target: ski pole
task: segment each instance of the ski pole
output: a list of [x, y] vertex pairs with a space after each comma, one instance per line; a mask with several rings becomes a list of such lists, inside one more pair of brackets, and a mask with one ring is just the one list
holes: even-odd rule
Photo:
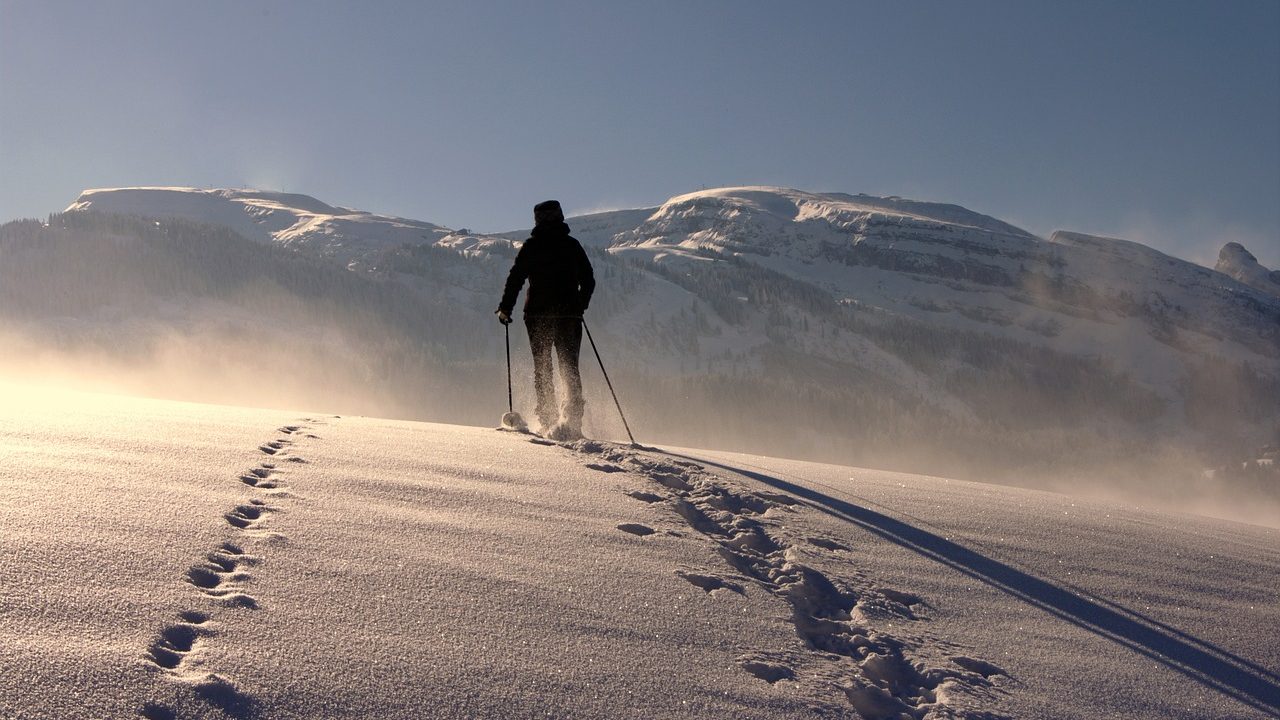
[[512, 388], [511, 367], [510, 350], [509, 323], [504, 323], [504, 327], [506, 336], [506, 351], [507, 369], [508, 389], [509, 413], [514, 413], [513, 406]]
[[581, 322], [603, 374], [621, 418], [629, 438], [632, 446], [639, 447], [630, 430], [624, 414], [601, 358], [584, 318], [581, 318]]

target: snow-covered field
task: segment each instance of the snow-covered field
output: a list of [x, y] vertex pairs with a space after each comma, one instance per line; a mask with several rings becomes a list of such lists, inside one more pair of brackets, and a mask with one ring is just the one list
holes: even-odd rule
[[1280, 714], [1280, 532], [1273, 529], [1086, 501], [1061, 495], [944, 479], [696, 450], [638, 449], [593, 440], [563, 446], [491, 429], [269, 411], [0, 386], [0, 713], [2, 718], [860, 718], [1261, 718]]

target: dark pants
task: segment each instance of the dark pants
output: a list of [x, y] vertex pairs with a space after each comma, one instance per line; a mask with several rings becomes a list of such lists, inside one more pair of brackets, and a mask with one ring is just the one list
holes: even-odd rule
[[553, 372], [552, 352], [554, 351], [567, 392], [566, 423], [580, 430], [585, 406], [582, 390], [579, 368], [579, 355], [582, 337], [581, 319], [577, 317], [550, 317], [525, 315], [525, 322], [529, 335], [534, 362], [534, 385], [537, 397], [537, 415], [544, 430], [553, 427], [560, 419], [560, 410], [557, 401]]

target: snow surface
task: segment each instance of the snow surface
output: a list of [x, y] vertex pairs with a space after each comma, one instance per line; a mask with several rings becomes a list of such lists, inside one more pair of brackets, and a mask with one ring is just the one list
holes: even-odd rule
[[1275, 530], [978, 483], [705, 451], [637, 449], [595, 440], [562, 445], [489, 429], [257, 410], [6, 387], [0, 431], [0, 718], [298, 718], [858, 718], [1260, 718], [1280, 714], [1280, 538]]

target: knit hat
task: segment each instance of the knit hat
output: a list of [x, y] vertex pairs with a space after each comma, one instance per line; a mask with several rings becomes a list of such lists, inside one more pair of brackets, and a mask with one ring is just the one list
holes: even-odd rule
[[562, 223], [564, 222], [564, 216], [559, 202], [555, 200], [548, 200], [535, 205], [534, 210], [535, 225]]

